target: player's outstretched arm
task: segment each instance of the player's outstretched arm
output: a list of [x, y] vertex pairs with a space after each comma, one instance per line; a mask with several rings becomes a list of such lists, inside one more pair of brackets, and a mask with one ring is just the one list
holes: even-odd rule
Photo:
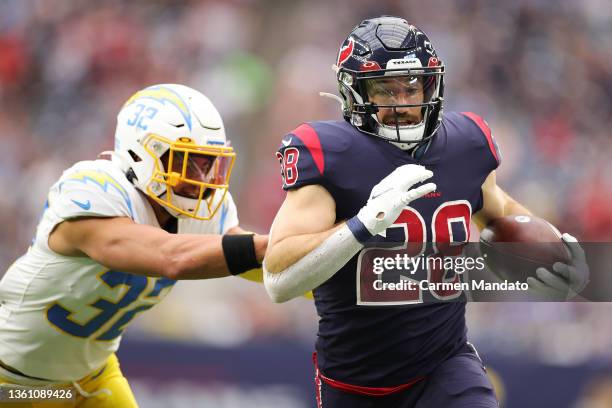
[[[78, 218], [60, 223], [50, 235], [48, 245], [54, 251], [65, 256], [81, 257], [86, 256], [111, 269], [150, 276], [162, 276], [172, 279], [204, 279], [221, 277], [240, 272], [235, 270], [231, 271], [224, 254], [223, 235], [170, 234], [163, 230], [152, 226], [137, 224], [127, 217], [114, 218]], [[251, 253], [244, 254], [252, 265], [249, 269], [255, 267], [263, 258], [267, 245], [266, 236], [254, 235]]]
[[315, 288], [329, 279], [339, 270], [362, 248], [364, 243], [373, 236], [383, 231], [395, 221], [404, 207], [411, 201], [435, 190], [435, 184], [430, 183], [411, 189], [413, 185], [431, 177], [432, 173], [421, 166], [407, 165], [398, 168], [374, 187], [369, 200], [357, 215], [345, 222], [335, 225], [335, 203], [332, 197], [323, 187], [316, 185], [302, 187], [289, 193], [274, 221], [270, 235], [270, 240], [264, 264], [264, 283], [271, 298], [276, 302], [284, 302]]
[[[247, 271], [236, 276], [255, 283], [263, 284], [264, 279], [263, 275], [263, 271], [262, 267], [258, 267]], [[251, 232], [244, 230], [238, 226], [231, 229], [227, 232], [228, 235], [245, 234], [251, 234]], [[302, 296], [311, 300], [313, 299], [313, 295], [311, 291], [306, 292]], [[267, 246], [268, 235], [261, 235], [257, 238], [265, 239], [265, 243]]]

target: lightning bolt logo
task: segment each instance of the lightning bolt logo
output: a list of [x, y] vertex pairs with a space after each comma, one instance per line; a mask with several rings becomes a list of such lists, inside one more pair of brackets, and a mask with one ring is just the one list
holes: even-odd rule
[[131, 96], [127, 101], [124, 106], [125, 107], [141, 99], [152, 99], [163, 104], [169, 103], [177, 108], [185, 120], [190, 130], [192, 129], [192, 116], [187, 104], [180, 95], [170, 88], [163, 86], [151, 86], [140, 91]]
[[58, 186], [60, 191], [64, 183], [71, 182], [78, 182], [85, 183], [90, 182], [100, 187], [103, 191], [107, 192], [111, 188], [115, 189], [124, 199], [132, 216], [133, 216], [133, 212], [131, 200], [127, 191], [113, 178], [108, 174], [102, 171], [96, 170], [81, 170], [72, 174]]

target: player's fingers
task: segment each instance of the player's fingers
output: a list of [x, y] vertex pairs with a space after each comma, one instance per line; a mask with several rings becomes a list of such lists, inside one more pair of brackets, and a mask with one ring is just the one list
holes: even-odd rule
[[569, 281], [571, 281], [571, 267], [568, 265], [564, 263], [560, 262], [555, 262], [552, 267], [555, 273], [556, 273], [561, 276], [565, 279]]
[[433, 172], [420, 165], [403, 165], [396, 170], [399, 170], [400, 176], [397, 182], [396, 188], [401, 191], [407, 190], [415, 184], [421, 182], [425, 181], [433, 176]]
[[526, 281], [529, 287], [529, 290], [532, 292], [549, 299], [557, 299], [561, 297], [557, 291], [539, 280], [533, 277], [528, 277]]
[[550, 291], [550, 287], [549, 287], [540, 281], [536, 278], [532, 277], [527, 277], [526, 281], [530, 289], [540, 294], [544, 294]]
[[562, 239], [570, 251], [572, 259], [585, 259], [585, 254], [584, 250], [579, 243], [577, 239], [568, 233], [564, 233], [562, 236]]
[[576, 238], [570, 234], [568, 233], [563, 233], [562, 235], [562, 239], [567, 242], [578, 242]]
[[536, 274], [539, 280], [543, 282], [547, 285], [561, 292], [567, 292], [569, 289], [569, 284], [560, 277], [556, 275], [548, 270], [544, 268], [539, 268], [536, 270]]
[[580, 293], [584, 289], [588, 283], [588, 273], [584, 273], [581, 269], [559, 262], [558, 262], [553, 265], [553, 269], [556, 273], [560, 275], [569, 282], [571, 290], [576, 293]]
[[402, 201], [407, 204], [414, 200], [432, 192], [436, 190], [437, 187], [435, 183], [428, 183], [410, 190], [402, 194]]
[[404, 180], [410, 178], [415, 175], [419, 174], [425, 170], [425, 166], [413, 164], [406, 164], [396, 168], [389, 174], [380, 181], [376, 186], [383, 186], [390, 185], [397, 188], [398, 184]]
[[404, 177], [401, 168], [405, 166], [400, 166], [393, 171], [389, 174], [373, 187], [369, 199], [370, 200], [374, 199], [384, 194], [393, 189], [397, 189], [397, 185], [399, 181]]

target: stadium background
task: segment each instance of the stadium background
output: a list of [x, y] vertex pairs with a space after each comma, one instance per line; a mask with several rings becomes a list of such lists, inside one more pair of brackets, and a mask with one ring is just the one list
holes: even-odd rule
[[[220, 110], [238, 158], [231, 189], [238, 204], [241, 224], [258, 232], [266, 232], [284, 196], [274, 152], [282, 135], [304, 121], [340, 117], [337, 103], [317, 96], [319, 91], [336, 91], [332, 66], [343, 37], [364, 17], [386, 14], [402, 15], [427, 32], [447, 67], [446, 110], [476, 111], [489, 122], [505, 157], [497, 178], [503, 187], [538, 214], [584, 241], [611, 241], [612, 230], [612, 147], [608, 128], [612, 115], [612, 7], [603, 0], [474, 1], [258, 1], [254, 0], [194, 1], [115, 1], [7, 0], [0, 2], [0, 170], [0, 272], [28, 247], [49, 186], [74, 161], [95, 158], [98, 152], [112, 148], [116, 113], [125, 99], [138, 89], [157, 82], [180, 82], [206, 93]], [[163, 303], [135, 320], [124, 337], [120, 358], [142, 407], [268, 407], [312, 407], [310, 354], [317, 326], [313, 306], [304, 299], [281, 305], [271, 304], [261, 286], [235, 279], [215, 281], [179, 283]], [[504, 407], [612, 407], [612, 307], [608, 304], [505, 304], [468, 304], [469, 335], [504, 384]]]

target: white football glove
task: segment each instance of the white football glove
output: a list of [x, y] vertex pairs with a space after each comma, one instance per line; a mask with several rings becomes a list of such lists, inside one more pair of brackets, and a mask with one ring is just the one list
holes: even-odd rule
[[429, 193], [435, 191], [436, 187], [435, 183], [430, 183], [411, 189], [414, 184], [421, 182], [433, 176], [432, 172], [424, 167], [419, 165], [408, 164], [399, 167], [387, 176], [372, 189], [368, 203], [358, 212], [357, 217], [366, 228], [371, 235], [376, 235], [384, 231], [395, 222], [403, 209], [408, 203]]
[[420, 165], [406, 164], [397, 168], [378, 183], [372, 189], [369, 197], [368, 202], [388, 191], [394, 189], [400, 191], [406, 191], [412, 187], [416, 183], [421, 182], [433, 176], [433, 172]]
[[557, 261], [553, 266], [554, 273], [545, 268], [538, 268], [536, 271], [537, 278], [531, 277], [527, 278], [527, 282], [530, 290], [539, 295], [544, 297], [548, 300], [560, 301], [572, 299], [585, 288], [589, 281], [590, 270], [586, 260], [585, 253], [575, 237], [566, 233], [561, 236], [563, 241], [570, 251], [571, 257], [570, 263], [566, 264]]

